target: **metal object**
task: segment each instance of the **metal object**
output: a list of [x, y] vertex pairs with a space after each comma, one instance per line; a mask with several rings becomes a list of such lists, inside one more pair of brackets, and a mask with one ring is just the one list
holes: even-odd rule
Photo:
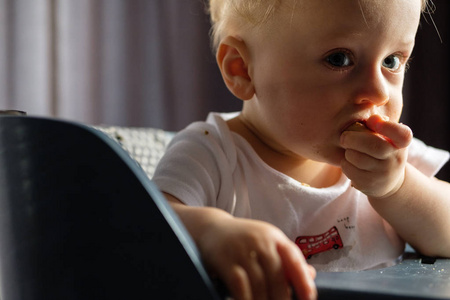
[[24, 115], [22, 116], [26, 115], [26, 112], [18, 110], [0, 110], [0, 115]]

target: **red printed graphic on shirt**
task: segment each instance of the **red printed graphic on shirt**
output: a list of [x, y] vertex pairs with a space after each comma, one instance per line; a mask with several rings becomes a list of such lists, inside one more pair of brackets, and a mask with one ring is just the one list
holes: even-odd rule
[[300, 236], [296, 238], [295, 242], [304, 254], [305, 258], [310, 259], [313, 255], [333, 249], [338, 249], [343, 248], [343, 243], [338, 230], [335, 226], [326, 232], [322, 234], [314, 236]]

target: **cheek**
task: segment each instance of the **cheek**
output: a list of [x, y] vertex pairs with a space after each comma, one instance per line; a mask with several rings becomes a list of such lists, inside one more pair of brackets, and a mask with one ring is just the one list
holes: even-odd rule
[[[278, 121], [278, 135], [299, 151], [298, 147], [303, 149], [314, 148], [320, 149], [320, 145], [329, 143], [331, 139], [331, 135], [333, 131], [332, 118], [324, 114], [318, 109], [306, 109], [304, 105], [299, 109], [294, 109], [286, 110], [284, 115], [280, 115], [281, 117]], [[313, 152], [319, 152], [318, 150]]]
[[[272, 51], [267, 55], [258, 58], [259, 64], [255, 67], [254, 72], [253, 82], [255, 85], [255, 89], [259, 98], [266, 97], [273, 99], [283, 99], [292, 96], [297, 96], [306, 89], [313, 89], [319, 81], [314, 75], [310, 65], [297, 57], [302, 57], [302, 55], [294, 55], [291, 53], [287, 53], [281, 56], [276, 54]], [[276, 60], [273, 59], [274, 55], [278, 56]]]
[[393, 99], [390, 103], [386, 110], [386, 115], [389, 116], [390, 120], [392, 121], [399, 122], [402, 112], [403, 107], [403, 103], [402, 96], [400, 96], [398, 97]]
[[273, 122], [278, 122], [282, 124], [288, 134], [310, 141], [321, 139], [332, 130], [335, 119], [341, 109], [341, 103], [336, 99], [335, 94], [331, 94], [327, 89], [322, 89], [313, 84], [306, 84], [298, 83], [290, 85], [286, 84], [276, 91], [275, 101], [270, 101], [271, 103], [267, 112], [278, 119]]

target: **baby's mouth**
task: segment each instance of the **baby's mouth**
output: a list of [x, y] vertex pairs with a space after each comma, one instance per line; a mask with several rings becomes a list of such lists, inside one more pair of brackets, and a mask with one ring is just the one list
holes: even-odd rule
[[374, 113], [369, 115], [365, 115], [360, 118], [355, 118], [350, 124], [346, 126], [342, 132], [348, 131], [367, 132], [374, 132], [367, 125], [367, 121], [374, 116], [378, 116], [380, 118], [385, 122], [389, 121], [390, 119], [387, 115], [376, 113]]
[[367, 127], [364, 121], [356, 121], [348, 126], [344, 131], [349, 131], [366, 132], [370, 132], [372, 131], [368, 128]]

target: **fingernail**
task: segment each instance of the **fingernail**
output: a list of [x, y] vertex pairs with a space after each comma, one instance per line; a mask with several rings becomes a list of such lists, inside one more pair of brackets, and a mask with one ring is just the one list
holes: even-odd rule
[[318, 294], [316, 289], [314, 288], [315, 289], [311, 292], [310, 292], [308, 296], [310, 300], [314, 300], [317, 299]]
[[379, 122], [375, 124], [375, 128], [378, 133], [382, 128], [383, 124], [383, 123]]
[[309, 278], [308, 283], [310, 290], [309, 295], [309, 299], [317, 299], [317, 290], [314, 280], [311, 278]]

